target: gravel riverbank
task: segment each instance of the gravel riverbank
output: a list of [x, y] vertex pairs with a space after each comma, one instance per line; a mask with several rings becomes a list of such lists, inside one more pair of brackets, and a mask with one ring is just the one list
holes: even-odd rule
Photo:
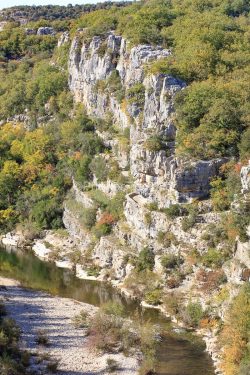
[[[14, 280], [0, 277], [0, 298], [4, 299], [8, 314], [14, 319], [22, 331], [21, 342], [21, 348], [38, 354], [49, 353], [50, 356], [59, 360], [59, 364], [57, 373], [63, 375], [106, 375], [107, 358], [111, 358], [117, 361], [119, 365], [119, 374], [128, 375], [136, 375], [138, 368], [138, 363], [136, 358], [126, 357], [121, 353], [115, 354], [98, 354], [89, 344], [89, 340], [88, 336], [84, 336], [83, 331], [74, 327], [72, 323], [72, 318], [83, 310], [93, 315], [98, 309], [90, 305], [70, 299], [50, 296], [49, 294], [29, 289], [23, 288]], [[39, 346], [36, 341], [38, 330], [45, 330], [50, 344], [48, 347]], [[45, 372], [46, 375], [50, 372]]]

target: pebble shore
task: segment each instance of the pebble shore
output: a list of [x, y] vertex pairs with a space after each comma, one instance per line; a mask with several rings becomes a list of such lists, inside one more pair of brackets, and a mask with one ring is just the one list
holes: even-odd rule
[[[130, 357], [125, 357], [122, 353], [114, 354], [101, 354], [96, 352], [89, 344], [89, 337], [84, 334], [83, 330], [75, 328], [72, 322], [72, 318], [83, 310], [88, 312], [90, 315], [95, 313], [99, 309], [90, 305], [70, 299], [50, 296], [49, 294], [21, 287], [17, 281], [10, 279], [0, 277], [0, 298], [3, 299], [6, 306], [8, 315], [14, 319], [22, 331], [21, 342], [21, 348], [29, 351], [38, 355], [48, 353], [51, 357], [59, 360], [59, 364], [57, 373], [63, 375], [106, 375], [107, 358], [111, 358], [117, 361], [119, 365], [119, 370], [117, 373], [125, 375], [136, 375], [138, 368], [138, 362], [136, 358]], [[50, 344], [48, 347], [39, 346], [36, 341], [38, 330], [45, 330]], [[50, 372], [45, 372], [46, 375]]]

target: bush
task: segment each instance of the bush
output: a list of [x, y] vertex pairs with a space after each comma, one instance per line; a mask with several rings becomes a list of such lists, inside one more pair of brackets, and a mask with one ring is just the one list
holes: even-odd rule
[[180, 205], [178, 204], [174, 204], [170, 206], [169, 207], [164, 209], [164, 213], [170, 218], [173, 219], [177, 217], [182, 215], [182, 210]]
[[145, 271], [143, 270], [148, 270], [152, 271], [154, 267], [155, 262], [154, 259], [154, 254], [152, 250], [148, 248], [144, 248], [144, 249], [140, 251], [136, 264], [136, 268], [138, 272]]
[[210, 271], [206, 272], [205, 270], [200, 269], [198, 273], [197, 274], [197, 280], [202, 283], [201, 290], [205, 292], [209, 292], [213, 291], [218, 288], [221, 284], [225, 283], [227, 280], [226, 276], [223, 270]]
[[146, 212], [144, 215], [144, 221], [147, 226], [150, 226], [152, 223], [152, 217], [151, 212]]
[[164, 147], [164, 146], [160, 137], [158, 136], [152, 136], [144, 142], [144, 148], [149, 151], [153, 152], [157, 152], [163, 149]]
[[182, 228], [186, 233], [189, 229], [193, 228], [196, 223], [196, 215], [189, 215], [188, 217], [184, 217], [181, 224], [182, 224]]
[[114, 70], [109, 77], [107, 81], [107, 85], [109, 89], [109, 92], [114, 95], [118, 102], [121, 103], [125, 97], [125, 90], [123, 87], [119, 73], [117, 70]]
[[169, 269], [173, 269], [180, 266], [183, 262], [183, 259], [179, 256], [178, 256], [171, 254], [165, 254], [161, 259], [161, 263], [164, 268]]
[[75, 328], [87, 328], [89, 325], [89, 316], [87, 312], [83, 310], [78, 314], [80, 315], [76, 315], [72, 320], [73, 324], [74, 324]]
[[143, 84], [139, 83], [136, 84], [128, 89], [127, 91], [128, 103], [137, 105], [138, 107], [142, 109], [144, 105], [145, 97], [145, 88]]
[[156, 202], [152, 202], [148, 204], [147, 207], [150, 211], [157, 211], [158, 209], [158, 203]]
[[186, 323], [192, 326], [196, 327], [198, 326], [201, 319], [203, 318], [204, 314], [201, 304], [197, 302], [189, 302], [184, 311], [183, 312], [183, 319], [185, 322]]
[[163, 299], [163, 304], [164, 304], [171, 315], [178, 315], [180, 311], [180, 309], [181, 299], [179, 295], [172, 293], [171, 294], [167, 294]]
[[249, 375], [250, 373], [250, 363], [242, 363], [240, 366], [239, 372], [238, 375]]
[[90, 229], [95, 225], [96, 219], [96, 209], [92, 208], [82, 208], [82, 210], [80, 212], [80, 220], [83, 225], [88, 229]]
[[173, 244], [176, 245], [178, 242], [175, 236], [172, 232], [167, 232], [159, 231], [157, 235], [157, 242], [161, 244], [165, 247], [170, 247], [172, 243]]
[[123, 322], [121, 318], [113, 315], [107, 315], [100, 311], [91, 319], [90, 324], [89, 332], [90, 338], [88, 339], [92, 342], [93, 346], [100, 350], [104, 352], [116, 352], [118, 344], [122, 343], [122, 332]]
[[147, 292], [145, 295], [144, 300], [145, 298], [145, 302], [151, 305], [158, 305], [162, 303], [161, 301], [162, 295], [162, 291], [159, 289], [155, 289], [155, 290]]
[[107, 358], [107, 366], [106, 368], [107, 372], [111, 373], [117, 371], [119, 368], [118, 362], [115, 360], [111, 358]]
[[58, 368], [59, 362], [59, 360], [53, 359], [55, 360], [50, 360], [47, 365], [48, 372], [49, 371], [53, 373], [56, 373]]
[[112, 225], [106, 223], [100, 224], [102, 223], [97, 223], [92, 229], [92, 231], [94, 235], [97, 239], [99, 239], [103, 236], [105, 236], [111, 233], [112, 229]]
[[92, 160], [92, 161], [90, 164], [90, 168], [91, 172], [95, 175], [98, 181], [99, 182], [107, 180], [108, 170], [107, 164], [103, 157], [99, 156]]
[[34, 204], [31, 211], [31, 220], [36, 222], [40, 229], [57, 229], [61, 227], [62, 227], [63, 223], [62, 222], [62, 215], [63, 211], [62, 207], [60, 203], [54, 199], [47, 199], [49, 200], [42, 199]]
[[208, 249], [207, 253], [204, 254], [201, 259], [203, 265], [207, 267], [217, 267], [215, 268], [221, 267], [224, 262], [225, 262], [225, 258], [222, 252], [212, 248], [211, 248], [209, 249]]
[[241, 287], [237, 296], [233, 299], [226, 316], [225, 322], [219, 335], [219, 343], [223, 346], [222, 357], [222, 370], [227, 374], [237, 374], [241, 371], [243, 374], [247, 374], [250, 354], [249, 347], [249, 338], [250, 316], [250, 284], [245, 282]]
[[166, 282], [166, 283], [168, 287], [168, 288], [172, 289], [176, 288], [180, 286], [184, 278], [184, 275], [182, 273], [178, 272], [174, 274], [170, 276], [169, 276]]
[[88, 267], [87, 271], [87, 275], [90, 276], [98, 277], [100, 273], [100, 267], [96, 266], [91, 266], [93, 267]]
[[36, 340], [37, 344], [45, 346], [48, 346], [49, 345], [49, 341], [48, 336], [45, 330], [40, 330], [37, 332], [37, 336]]

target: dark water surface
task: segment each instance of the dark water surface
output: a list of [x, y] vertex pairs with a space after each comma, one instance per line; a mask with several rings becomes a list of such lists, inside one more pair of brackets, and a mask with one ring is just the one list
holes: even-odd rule
[[106, 302], [115, 301], [122, 303], [128, 316], [133, 319], [134, 315], [139, 313], [145, 321], [149, 320], [160, 325], [161, 331], [166, 333], [163, 340], [159, 345], [157, 351], [158, 368], [157, 373], [161, 375], [214, 375], [214, 370], [212, 360], [204, 351], [200, 341], [193, 337], [189, 338], [184, 335], [170, 334], [170, 324], [168, 320], [156, 310], [152, 309], [142, 309], [139, 303], [130, 299], [120, 295], [115, 289], [105, 283], [101, 282], [77, 279], [70, 270], [57, 268], [54, 264], [46, 262], [40, 260], [31, 252], [16, 250], [7, 250], [1, 247], [0, 250], [0, 275], [16, 279], [20, 281], [23, 286], [39, 290], [43, 290], [55, 295], [72, 298], [76, 300], [98, 306]]

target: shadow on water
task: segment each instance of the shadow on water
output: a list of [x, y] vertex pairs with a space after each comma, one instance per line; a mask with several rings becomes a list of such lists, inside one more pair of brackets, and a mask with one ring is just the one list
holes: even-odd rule
[[[128, 317], [132, 318], [139, 313], [144, 321], [149, 320], [160, 325], [161, 330], [165, 332], [168, 330], [170, 323], [164, 316], [154, 309], [142, 309], [138, 302], [120, 295], [117, 291], [106, 283], [88, 280], [83, 280], [76, 278], [74, 274], [69, 270], [57, 268], [54, 264], [46, 262], [40, 260], [31, 252], [16, 250], [13, 251], [0, 248], [0, 275], [16, 279], [20, 281], [24, 287], [45, 291], [62, 297], [67, 297], [96, 306], [99, 306], [106, 302], [113, 301], [121, 303], [124, 307]], [[174, 335], [167, 333], [158, 347], [157, 352], [157, 360], [158, 364], [157, 373], [161, 375], [215, 375], [211, 358], [205, 353], [200, 342], [189, 340], [183, 335]]]

